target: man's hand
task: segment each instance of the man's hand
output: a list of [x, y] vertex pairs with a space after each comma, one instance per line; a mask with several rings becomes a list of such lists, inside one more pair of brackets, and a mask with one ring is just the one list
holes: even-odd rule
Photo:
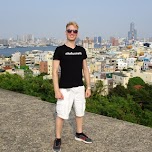
[[91, 89], [86, 89], [85, 96], [87, 98], [89, 98], [91, 95]]
[[60, 91], [59, 89], [59, 91], [55, 91], [55, 98], [58, 99], [64, 99], [64, 97], [62, 93]]

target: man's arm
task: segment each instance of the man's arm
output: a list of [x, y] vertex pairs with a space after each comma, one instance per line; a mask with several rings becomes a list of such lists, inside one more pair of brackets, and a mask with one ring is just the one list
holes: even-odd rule
[[84, 76], [86, 83], [87, 87], [86, 88], [86, 97], [90, 97], [91, 95], [91, 91], [90, 78], [89, 69], [88, 71], [87, 62], [85, 58], [83, 61], [83, 70]]
[[59, 86], [58, 80], [59, 80], [58, 76], [58, 72], [60, 61], [61, 60], [53, 60], [52, 73], [53, 82], [55, 94], [55, 98], [59, 99], [63, 99], [63, 96], [60, 91]]

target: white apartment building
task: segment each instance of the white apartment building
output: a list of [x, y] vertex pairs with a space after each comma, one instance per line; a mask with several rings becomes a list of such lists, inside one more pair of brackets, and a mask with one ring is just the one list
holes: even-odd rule
[[35, 62], [35, 59], [34, 54], [30, 54], [27, 56], [26, 57], [25, 61], [27, 66], [34, 66]]
[[150, 57], [148, 57], [144, 58], [143, 63], [142, 69], [145, 70], [147, 70], [152, 69], [152, 56]]
[[39, 50], [33, 50], [27, 55], [32, 55], [34, 57], [34, 61], [37, 65], [38, 64], [41, 62], [39, 61], [43, 61], [45, 57], [45, 54], [43, 54], [43, 51]]
[[47, 61], [52, 59], [53, 57], [53, 52], [51, 51], [43, 51], [45, 52], [40, 52], [36, 54], [35, 55], [35, 63], [39, 64], [41, 61]]
[[40, 53], [40, 61], [47, 61], [50, 56], [49, 55], [47, 51], [42, 52], [44, 53]]
[[129, 69], [129, 67], [133, 68], [137, 59], [135, 58], [128, 58], [127, 57], [126, 62], [128, 66]]
[[[51, 54], [46, 51], [45, 52], [38, 50], [32, 50], [31, 52], [26, 55], [26, 65], [29, 65], [35, 63], [33, 64], [38, 64], [42, 61], [47, 61], [49, 57], [48, 54]], [[50, 56], [52, 57], [52, 53]]]
[[112, 77], [115, 85], [120, 85], [120, 84], [126, 88], [129, 80], [130, 76], [123, 73], [113, 73], [113, 76]]
[[120, 58], [116, 60], [117, 64], [117, 69], [121, 70], [129, 68], [128, 67], [128, 63], [126, 63], [125, 59]]
[[36, 64], [40, 64], [40, 55], [38, 53], [34, 58], [35, 65]]
[[128, 65], [127, 63], [123, 62], [119, 62], [118, 61], [117, 66], [119, 70], [127, 69]]
[[12, 62], [13, 60], [16, 64], [17, 61], [17, 63], [20, 62], [21, 53], [19, 52], [14, 52], [16, 53], [12, 54], [11, 59]]

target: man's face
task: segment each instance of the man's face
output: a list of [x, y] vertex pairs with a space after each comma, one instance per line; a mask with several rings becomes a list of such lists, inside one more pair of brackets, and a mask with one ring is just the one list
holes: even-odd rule
[[71, 25], [67, 27], [66, 32], [67, 39], [70, 41], [75, 41], [77, 37], [78, 33], [78, 31], [77, 27], [76, 27], [72, 25]]

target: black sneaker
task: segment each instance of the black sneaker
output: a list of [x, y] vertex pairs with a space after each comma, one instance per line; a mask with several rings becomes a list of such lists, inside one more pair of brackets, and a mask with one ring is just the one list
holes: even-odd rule
[[61, 140], [57, 139], [54, 140], [53, 151], [56, 152], [61, 152], [61, 147], [60, 149], [61, 144]]
[[85, 143], [92, 143], [92, 139], [88, 138], [84, 133], [81, 133], [79, 136], [76, 132], [75, 139], [75, 140], [79, 141], [83, 141]]

